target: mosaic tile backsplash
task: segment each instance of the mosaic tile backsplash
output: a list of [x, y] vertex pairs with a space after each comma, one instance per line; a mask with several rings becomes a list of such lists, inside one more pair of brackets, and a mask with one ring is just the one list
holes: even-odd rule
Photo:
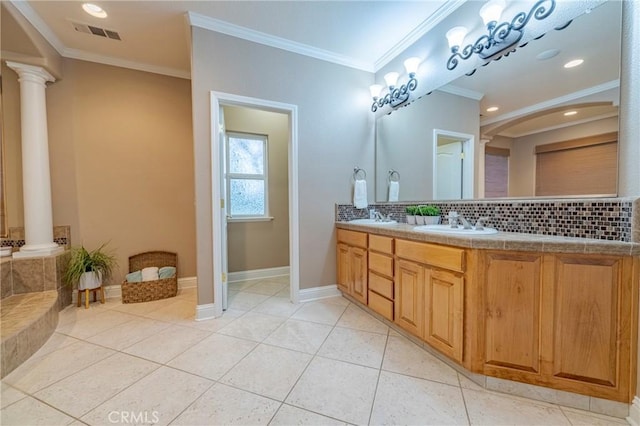
[[[9, 229], [9, 233], [8, 238], [4, 238], [0, 239], [0, 246], [10, 246], [14, 247], [14, 251], [25, 245], [24, 234], [24, 227], [13, 227]], [[66, 249], [71, 249], [71, 243], [70, 226], [54, 226], [53, 230], [54, 242], [62, 246]]]
[[[480, 217], [490, 217], [485, 224], [504, 232], [510, 232], [607, 240], [626, 242], [632, 242], [633, 209], [640, 210], [640, 199], [626, 198], [603, 198], [599, 199], [527, 200], [486, 200], [407, 203], [380, 203], [370, 204], [367, 209], [356, 209], [352, 204], [336, 204], [336, 221], [344, 221], [368, 217], [370, 209], [374, 209], [385, 215], [391, 214], [392, 219], [406, 224], [405, 207], [420, 204], [429, 204], [438, 206], [441, 210], [443, 220], [450, 210], [455, 210], [473, 224]], [[635, 215], [640, 215], [640, 211], [636, 211]]]

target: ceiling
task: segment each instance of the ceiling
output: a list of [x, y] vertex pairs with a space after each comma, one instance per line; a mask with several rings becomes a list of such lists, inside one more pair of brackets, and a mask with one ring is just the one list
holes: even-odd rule
[[[197, 1], [93, 1], [108, 12], [106, 20], [93, 17], [81, 10], [82, 1], [10, 1], [62, 56], [187, 78], [190, 74], [189, 20], [203, 27], [289, 49], [344, 65], [374, 73], [463, 4], [465, 0], [389, 1], [317, 1], [305, 0], [283, 1], [241, 1], [237, 0]], [[478, 69], [472, 77], [463, 76], [446, 86], [446, 90], [480, 99], [481, 124], [485, 126], [519, 115], [525, 115], [553, 105], [580, 103], [580, 96], [593, 96], [594, 87], [617, 101], [609, 107], [579, 109], [579, 114], [569, 118], [559, 115], [537, 116], [530, 123], [521, 122], [499, 134], [514, 137], [564, 125], [572, 121], [583, 121], [617, 114], [618, 79], [620, 58], [620, 1], [609, 1], [577, 19], [566, 30], [554, 31], [503, 58]], [[90, 25], [118, 32], [121, 41], [76, 31], [74, 24]], [[561, 65], [575, 57], [585, 58], [585, 64], [567, 71]], [[554, 58], [542, 61], [535, 58], [536, 54], [553, 48], [561, 50]], [[495, 105], [501, 109], [489, 114], [486, 108]]]

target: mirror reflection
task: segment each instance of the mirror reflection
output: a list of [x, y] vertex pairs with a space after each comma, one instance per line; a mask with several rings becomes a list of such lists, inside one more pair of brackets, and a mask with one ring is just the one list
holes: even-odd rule
[[[551, 196], [615, 195], [617, 178], [617, 146], [621, 13], [621, 2], [609, 1], [575, 20], [563, 31], [554, 31], [501, 59], [478, 69], [470, 76], [464, 76], [405, 107], [376, 119], [376, 201], [389, 201], [389, 171], [396, 171], [400, 174], [398, 201], [442, 199]], [[472, 141], [455, 145], [446, 141], [451, 138]], [[577, 66], [565, 68], [565, 64], [578, 59], [583, 61]]]

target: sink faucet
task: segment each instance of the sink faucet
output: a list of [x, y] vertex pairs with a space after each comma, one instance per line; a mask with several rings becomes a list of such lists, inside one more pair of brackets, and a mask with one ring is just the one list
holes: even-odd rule
[[480, 231], [484, 229], [484, 222], [485, 222], [491, 218], [488, 217], [479, 217], [475, 225], [475, 230]]
[[462, 225], [463, 229], [471, 229], [473, 228], [470, 222], [461, 215], [456, 211], [449, 211], [448, 215], [449, 223], [452, 228], [458, 228], [458, 220]]
[[386, 217], [378, 211], [375, 211], [375, 219], [378, 221], [384, 222], [388, 222], [391, 221], [391, 214], [388, 214]]

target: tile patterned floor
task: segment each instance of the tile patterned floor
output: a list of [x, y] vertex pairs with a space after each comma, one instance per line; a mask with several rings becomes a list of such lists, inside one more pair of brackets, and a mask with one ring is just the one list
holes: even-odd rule
[[288, 300], [288, 282], [283, 279], [263, 279], [233, 284], [229, 294], [229, 310], [219, 319], [194, 322], [196, 298], [195, 289], [184, 290], [175, 298], [141, 304], [122, 305], [118, 300], [108, 300], [105, 305], [94, 304], [87, 310], [71, 306], [61, 312], [57, 331], [33, 357], [2, 380], [0, 425], [100, 425], [123, 424], [196, 425], [352, 425], [625, 425], [624, 420], [484, 390], [344, 298], [333, 298], [293, 306]]

